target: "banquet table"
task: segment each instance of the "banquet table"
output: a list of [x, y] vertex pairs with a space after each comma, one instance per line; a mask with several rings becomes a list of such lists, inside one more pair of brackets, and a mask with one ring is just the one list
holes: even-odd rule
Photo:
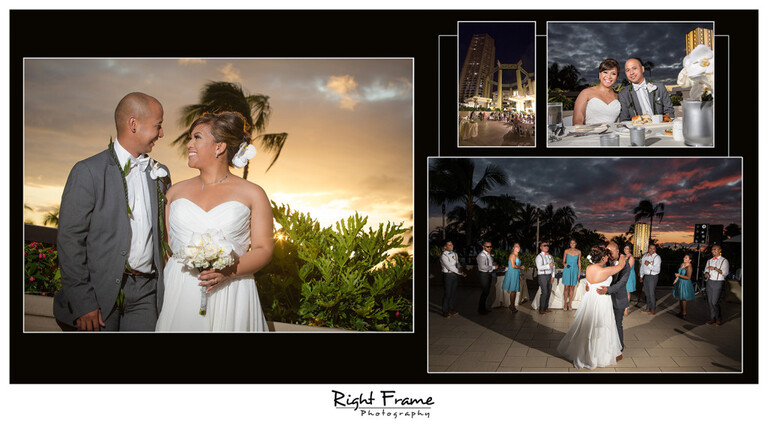
[[[502, 307], [509, 307], [511, 303], [509, 292], [503, 291], [502, 288], [504, 278], [503, 274], [496, 278], [496, 281], [491, 293], [489, 300], [492, 303], [491, 308]], [[515, 300], [515, 307], [527, 300], [530, 301], [529, 295], [525, 280], [521, 280], [521, 291], [517, 293]]]
[[[563, 298], [564, 286], [562, 283], [561, 279], [555, 279], [555, 282], [553, 283], [549, 301], [549, 309], [563, 309]], [[576, 286], [573, 300], [571, 303], [573, 309], [577, 309], [586, 291], [587, 282], [586, 278], [582, 278]], [[541, 288], [539, 287], [530, 307], [538, 311], [541, 293]]]
[[[572, 133], [590, 133], [582, 136], [567, 136], [558, 141], [548, 141], [548, 147], [594, 147], [601, 148], [600, 141], [601, 134], [593, 134], [587, 131], [588, 126], [565, 126], [565, 135]], [[645, 147], [687, 147], [683, 140], [675, 141], [672, 135], [665, 135], [665, 130], [671, 130], [673, 123], [663, 123], [643, 125], [647, 129], [645, 137]], [[641, 146], [632, 146], [630, 142], [630, 137], [627, 129], [621, 126], [625, 124], [629, 127], [633, 127], [630, 122], [606, 124], [600, 126], [607, 127], [607, 131], [603, 134], [619, 133], [619, 147], [636, 148], [644, 148]]]

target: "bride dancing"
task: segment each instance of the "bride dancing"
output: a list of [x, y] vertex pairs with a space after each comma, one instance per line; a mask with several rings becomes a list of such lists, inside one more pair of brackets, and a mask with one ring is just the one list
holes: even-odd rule
[[599, 295], [597, 291], [599, 287], [609, 286], [613, 275], [619, 272], [625, 265], [627, 257], [621, 254], [618, 264], [614, 266], [606, 267], [610, 252], [603, 246], [597, 246], [592, 248], [589, 259], [595, 263], [586, 267], [586, 276], [589, 287], [576, 312], [574, 320], [570, 328], [556, 349], [565, 357], [573, 362], [575, 367], [592, 369], [609, 365], [615, 364], [621, 353], [621, 344], [616, 325], [612, 301], [610, 295]]
[[618, 94], [613, 90], [613, 86], [617, 81], [619, 73], [619, 65], [616, 60], [609, 58], [600, 63], [599, 68], [599, 81], [597, 85], [582, 90], [577, 97], [574, 104], [573, 125], [596, 124], [612, 123], [616, 122], [621, 111], [621, 105], [618, 99]]
[[[225, 112], [218, 114], [207, 114], [194, 121], [189, 130], [188, 165], [200, 171], [198, 176], [173, 185], [167, 192], [166, 223], [171, 248], [177, 256], [191, 241], [193, 234], [217, 230], [232, 244], [236, 258], [232, 265], [221, 270], [208, 269], [200, 273], [183, 265], [178, 259], [171, 257], [164, 269], [165, 291], [163, 306], [157, 322], [156, 331], [268, 331], [266, 321], [263, 315], [253, 274], [268, 264], [272, 256], [273, 244], [272, 210], [268, 198], [262, 188], [231, 173], [229, 167], [242, 167], [247, 161], [247, 153], [254, 151], [250, 137], [243, 129], [246, 125], [241, 114], [233, 112]], [[202, 285], [208, 294], [206, 315], [200, 315]]]

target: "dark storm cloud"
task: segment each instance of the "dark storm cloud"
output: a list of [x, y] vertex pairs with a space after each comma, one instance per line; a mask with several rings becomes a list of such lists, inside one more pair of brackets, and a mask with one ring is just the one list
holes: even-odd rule
[[[662, 224], [654, 225], [654, 232], [668, 232], [691, 231], [695, 223], [726, 224], [741, 222], [741, 160], [736, 158], [499, 158], [475, 159], [475, 181], [481, 177], [481, 171], [491, 164], [499, 166], [509, 176], [510, 186], [495, 189], [491, 195], [510, 194], [519, 201], [543, 208], [551, 203], [555, 208], [571, 205], [576, 213], [578, 222], [591, 229], [603, 232], [625, 232], [634, 221], [632, 210], [642, 199], [649, 199], [655, 204], [661, 202], [665, 203], [665, 213]], [[440, 207], [431, 206], [430, 217], [440, 216]]]
[[522, 60], [523, 68], [529, 72], [534, 72], [535, 59], [534, 55], [535, 39], [535, 28], [534, 23], [516, 22], [499, 23], [493, 22], [466, 23], [460, 21], [458, 30], [459, 44], [459, 66], [462, 66], [473, 35], [487, 33], [494, 39], [496, 58], [504, 64], [512, 64]]
[[[615, 58], [622, 66], [629, 57], [637, 57], [644, 61], [651, 61], [655, 65], [650, 74], [646, 71], [646, 78], [668, 84], [676, 84], [677, 76], [681, 69], [682, 60], [685, 56], [685, 34], [698, 27], [713, 29], [712, 23], [666, 23], [549, 23], [547, 36], [548, 54], [548, 66], [556, 61], [561, 67], [573, 63], [587, 83], [596, 82], [598, 64], [607, 58]], [[620, 72], [619, 82], [626, 77]]]

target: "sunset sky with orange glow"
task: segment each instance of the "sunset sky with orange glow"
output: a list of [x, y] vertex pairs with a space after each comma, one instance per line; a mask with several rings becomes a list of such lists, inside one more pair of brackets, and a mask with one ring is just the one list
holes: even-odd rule
[[[608, 238], [625, 233], [634, 221], [633, 209], [642, 199], [649, 199], [654, 204], [665, 203], [664, 215], [661, 220], [654, 218], [652, 236], [661, 243], [692, 243], [694, 224], [701, 223], [728, 225], [734, 223], [742, 227], [742, 160], [738, 158], [616, 158], [608, 157], [572, 158], [556, 157], [550, 158], [472, 158], [475, 163], [475, 184], [488, 164], [495, 164], [505, 172], [510, 182], [509, 186], [494, 188], [488, 195], [509, 194], [518, 201], [542, 208], [551, 203], [556, 208], [570, 205], [576, 213], [576, 222], [589, 229], [602, 233]], [[428, 229], [433, 230], [442, 224], [441, 206], [430, 205]], [[448, 212], [459, 203], [447, 205]], [[647, 218], [640, 221], [647, 223]]]
[[170, 142], [187, 129], [179, 123], [182, 106], [197, 103], [202, 86], [211, 81], [239, 82], [247, 93], [268, 95], [273, 112], [265, 133], [288, 132], [288, 138], [276, 164], [265, 174], [272, 156], [261, 151], [251, 162], [249, 180], [262, 186], [273, 201], [310, 214], [325, 227], [357, 212], [369, 218], [369, 226], [388, 221], [413, 225], [413, 63], [411, 59], [389, 59], [26, 59], [24, 71], [24, 202], [34, 210], [25, 212], [25, 219], [41, 224], [44, 214], [58, 206], [68, 173], [76, 162], [102, 151], [116, 134], [113, 113], [118, 101], [128, 92], [141, 91], [156, 97], [164, 107], [164, 136], [153, 149], [151, 157], [168, 166], [174, 182], [197, 176], [197, 171], [186, 166], [186, 150], [170, 146]]

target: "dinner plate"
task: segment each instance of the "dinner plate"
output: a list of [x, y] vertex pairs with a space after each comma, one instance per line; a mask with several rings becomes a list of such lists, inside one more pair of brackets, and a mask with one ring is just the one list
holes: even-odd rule
[[574, 126], [570, 128], [569, 132], [581, 133], [594, 132], [599, 132], [607, 129], [609, 125], [603, 124], [593, 124], [591, 125], [580, 125]]

